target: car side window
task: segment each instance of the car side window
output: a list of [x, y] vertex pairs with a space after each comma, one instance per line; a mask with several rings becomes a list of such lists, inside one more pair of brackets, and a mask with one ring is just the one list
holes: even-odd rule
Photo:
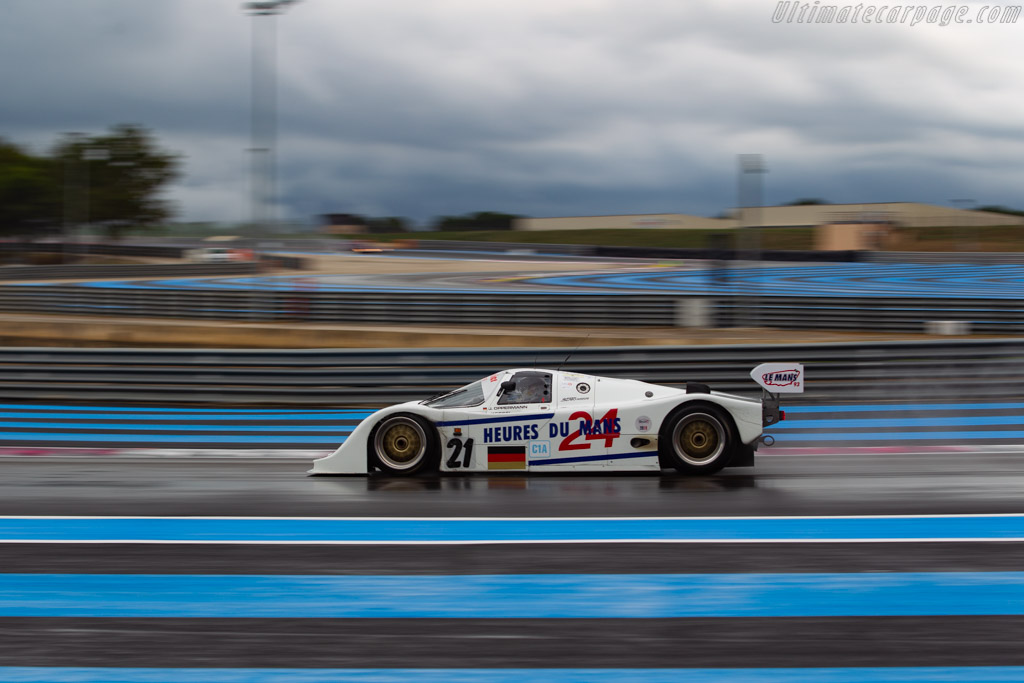
[[551, 384], [552, 378], [551, 374], [532, 371], [522, 371], [515, 374], [507, 384], [513, 385], [504, 390], [498, 401], [498, 405], [510, 405], [534, 403], [551, 403]]

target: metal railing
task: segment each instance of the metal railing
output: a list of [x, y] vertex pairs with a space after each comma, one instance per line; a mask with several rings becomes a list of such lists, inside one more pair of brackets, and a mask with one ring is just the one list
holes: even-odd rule
[[[0, 310], [40, 313], [301, 322], [507, 326], [626, 326], [649, 327], [681, 326], [724, 327], [746, 325], [753, 319], [761, 326], [783, 329], [816, 329], [923, 333], [935, 321], [961, 323], [961, 328], [976, 334], [1015, 335], [1024, 333], [1024, 306], [1016, 299], [767, 296], [723, 295], [689, 296], [667, 293], [642, 294], [609, 292], [582, 294], [509, 292], [501, 293], [456, 292], [444, 293], [293, 290], [289, 288], [255, 290], [94, 288], [69, 284], [44, 287], [0, 286]], [[0, 268], [0, 280], [131, 278], [162, 278], [251, 274], [261, 267], [256, 263], [25, 266]], [[107, 253], [182, 253], [183, 247], [114, 244], [110, 245], [40, 243], [32, 247], [51, 250], [103, 250]], [[859, 258], [879, 262], [922, 259], [956, 259], [958, 255], [860, 253], [847, 255], [835, 253], [836, 258]], [[488, 242], [423, 242], [419, 248], [456, 249], [483, 248]], [[263, 254], [259, 257], [278, 267], [303, 268], [303, 258]], [[970, 254], [964, 256], [983, 263], [1020, 260], [1021, 254]], [[598, 254], [597, 247], [553, 245], [569, 254]], [[545, 245], [491, 244], [497, 249], [549, 248]], [[700, 321], [690, 320], [682, 311], [701, 310]], [[695, 250], [691, 257], [707, 257], [709, 250]], [[19, 246], [5, 242], [4, 249]], [[815, 252], [800, 252], [804, 258]]]
[[25, 348], [0, 348], [0, 397], [7, 402], [309, 405], [331, 406], [381, 405], [420, 398], [470, 382], [501, 369], [520, 367], [559, 367], [589, 374], [639, 380], [680, 387], [689, 381], [706, 383], [716, 390], [752, 395], [759, 391], [748, 375], [757, 363], [768, 361], [805, 363], [808, 381], [806, 394], [787, 399], [787, 403], [952, 401], [1024, 401], [1024, 341], [986, 341], [836, 343], [797, 345], [765, 345], [488, 349], [320, 350], [163, 350]]
[[107, 279], [134, 278], [167, 278], [201, 276], [221, 276], [250, 274], [260, 272], [262, 265], [256, 262], [235, 262], [227, 263], [118, 264], [106, 265], [93, 265], [81, 264], [38, 266], [13, 266], [0, 268], [0, 280], [16, 281], [23, 280]]
[[[476, 325], [500, 328], [521, 325], [546, 326], [728, 327], [744, 325], [750, 313], [751, 299], [742, 295], [689, 297], [667, 294], [614, 294], [509, 293], [331, 292], [271, 288], [258, 290], [100, 288], [69, 285], [41, 287], [0, 286], [0, 310], [59, 314], [336, 323]], [[967, 299], [851, 297], [772, 297], [758, 297], [756, 316], [760, 326], [782, 329], [860, 330], [922, 333], [932, 321], [962, 321], [971, 333], [1001, 335], [1024, 334], [1024, 306], [1016, 299]], [[686, 319], [684, 302], [700, 302], [701, 321]], [[253, 264], [223, 264], [221, 274], [238, 274]]]
[[[255, 253], [256, 262], [232, 262], [220, 263], [204, 262], [176, 263], [100, 264], [73, 264], [29, 266], [19, 265], [0, 267], [0, 280], [51, 280], [74, 279], [159, 278], [189, 276], [214, 276], [256, 273], [265, 266], [295, 269], [305, 269], [308, 259], [285, 254], [267, 253]], [[188, 257], [189, 247], [127, 244], [49, 243], [0, 243], [0, 255], [31, 252], [70, 255], [110, 255], [182, 259]], [[196, 248], [208, 246], [201, 243]]]

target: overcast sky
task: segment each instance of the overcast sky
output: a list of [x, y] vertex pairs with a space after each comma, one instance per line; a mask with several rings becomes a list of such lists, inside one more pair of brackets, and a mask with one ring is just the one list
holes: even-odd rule
[[[1024, 207], [1024, 17], [1012, 24], [775, 23], [776, 1], [737, 0], [303, 0], [277, 19], [279, 196], [283, 215], [304, 222], [325, 211], [407, 216], [423, 223], [438, 215], [490, 210], [537, 216], [679, 212], [712, 216], [737, 203], [736, 155], [761, 152], [766, 159], [765, 199], [770, 205], [810, 196], [837, 202], [923, 201], [949, 205], [954, 198]], [[0, 137], [43, 153], [65, 131], [99, 133], [115, 123], [137, 123], [152, 130], [165, 148], [184, 154], [184, 178], [169, 191], [182, 220], [240, 221], [248, 218], [251, 23], [238, 2], [222, 0], [3, 0], [0, 4]], [[985, 3], [965, 4], [971, 19]]]

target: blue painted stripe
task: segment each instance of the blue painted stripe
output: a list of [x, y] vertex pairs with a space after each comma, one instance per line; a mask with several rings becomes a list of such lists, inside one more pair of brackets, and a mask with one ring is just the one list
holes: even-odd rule
[[0, 667], [0, 680], [12, 683], [180, 683], [184, 681], [202, 681], [206, 683], [521, 683], [525, 681], [549, 681], [553, 683], [680, 683], [867, 683], [1018, 683], [1024, 679], [1024, 667], [1004, 666], [976, 667], [911, 667], [720, 669], [615, 669], [536, 669], [318, 669], [192, 668], [134, 668]]
[[836, 413], [849, 412], [884, 412], [888, 411], [901, 412], [944, 411], [985, 410], [1024, 410], [1024, 403], [937, 403], [915, 404], [891, 404], [819, 405], [793, 405], [784, 407], [786, 414]]
[[782, 422], [771, 426], [772, 431], [785, 431], [797, 429], [821, 429], [876, 428], [958, 426], [999, 426], [1024, 425], [1024, 415], [1017, 416], [951, 416], [891, 418], [833, 419], [810, 419]]
[[490, 418], [444, 421], [435, 423], [438, 427], [459, 426], [513, 422], [550, 420], [553, 416], [551, 413], [525, 415], [517, 414], [511, 414]]
[[539, 460], [530, 460], [530, 467], [536, 466], [568, 464], [614, 460], [631, 459], [645, 457], [655, 457], [659, 454], [653, 451], [648, 451], [644, 452], [634, 452], [599, 455]]
[[[157, 407], [134, 407], [51, 404], [6, 403], [0, 405], [0, 417], [16, 417], [30, 414], [49, 415], [88, 416], [94, 413], [131, 414], [176, 417], [222, 415], [226, 418], [262, 417], [267, 416], [300, 417], [308, 415], [316, 419], [366, 417], [375, 411], [355, 409], [340, 409], [320, 410], [307, 408], [287, 409], [271, 409], [249, 408], [238, 409], [218, 408], [205, 409]], [[880, 404], [814, 405], [784, 405], [787, 415], [826, 413], [867, 412], [902, 412], [1024, 410], [1024, 402], [974, 403], [917, 403], [913, 404], [893, 403]]]
[[43, 412], [67, 412], [72, 413], [100, 411], [113, 413], [168, 414], [204, 414], [247, 415], [290, 415], [295, 414], [338, 415], [370, 415], [374, 411], [342, 409], [319, 410], [306, 408], [296, 409], [272, 409], [250, 408], [233, 409], [223, 408], [212, 408], [208, 410], [192, 408], [146, 407], [88, 406], [80, 406], [61, 404], [8, 403], [0, 405], [0, 410], [12, 410], [25, 409]]
[[[354, 429], [354, 425], [301, 425], [223, 424], [205, 425], [165, 423], [154, 424], [143, 422], [120, 423], [100, 422], [91, 424], [83, 423], [76, 423], [17, 421], [0, 420], [0, 440], [19, 428], [44, 428], [55, 432], [79, 430], [85, 428], [105, 430], [110, 432], [127, 431], [136, 431], [147, 432], [157, 430], [190, 432], [200, 434], [202, 439], [207, 438], [205, 432], [241, 431], [254, 433], [265, 432], [317, 432], [327, 436], [334, 436], [348, 434]], [[94, 438], [99, 435], [93, 434]]]
[[288, 434], [279, 436], [274, 434], [244, 434], [234, 435], [212, 434], [158, 434], [142, 433], [132, 434], [57, 432], [53, 433], [37, 432], [0, 432], [0, 441], [33, 443], [51, 441], [65, 442], [70, 441], [88, 443], [96, 442], [117, 443], [127, 443], [150, 442], [189, 444], [194, 443], [250, 443], [326, 444], [337, 446], [341, 439], [334, 432], [317, 435]]
[[[355, 423], [373, 414], [369, 410], [335, 410], [329, 411], [242, 409], [215, 410], [105, 407], [32, 404], [0, 404], [0, 443], [14, 445], [42, 445], [71, 442], [84, 445], [139, 445], [174, 448], [189, 445], [245, 444], [268, 447], [337, 447], [352, 431]], [[937, 403], [933, 404], [895, 404], [786, 406], [789, 420], [767, 428], [779, 446], [842, 443], [979, 443], [983, 442], [1024, 443], [1024, 403]], [[494, 425], [549, 421], [555, 416], [550, 413], [533, 414], [511, 414], [440, 422], [440, 426]], [[585, 456], [535, 461], [536, 466], [598, 462], [613, 456]], [[256, 423], [270, 419], [294, 423], [277, 426]], [[955, 431], [934, 431], [937, 426], [975, 428]], [[999, 415], [984, 414], [997, 410], [1005, 412], [1016, 410], [1021, 414]], [[880, 413], [892, 417], [857, 416], [862, 412]], [[340, 424], [303, 424], [312, 421], [333, 421]], [[243, 422], [239, 424], [221, 425], [220, 420]], [[215, 424], [195, 425], [196, 421], [209, 421]], [[167, 431], [171, 434], [151, 434], [155, 431]], [[896, 430], [881, 433], [879, 428]], [[622, 457], [644, 457], [630, 454]]]
[[[710, 269], [699, 270], [552, 276], [531, 278], [533, 284], [563, 287], [608, 288], [619, 291], [706, 292], [710, 284], [727, 294], [752, 293], [788, 296], [806, 294], [846, 297], [873, 296], [902, 296], [918, 298], [1020, 298], [1023, 270], [1020, 265], [1004, 266], [938, 265], [928, 267], [908, 264], [879, 265], [863, 264], [832, 264], [819, 266]], [[723, 273], [727, 279], [725, 283], [712, 282], [711, 277]]]
[[[147, 423], [156, 424], [178, 421], [253, 421], [280, 420], [352, 421], [366, 419], [373, 411], [363, 411], [347, 413], [270, 413], [266, 414], [257, 412], [249, 413], [222, 414], [215, 411], [165, 414], [155, 413], [143, 413], [135, 414], [95, 412], [0, 412], [0, 418], [6, 421], [23, 420], [47, 420], [57, 422], [65, 420], [131, 420], [133, 424]], [[77, 427], [83, 426], [78, 422]]]
[[0, 574], [0, 617], [267, 618], [602, 618], [680, 618], [1024, 615], [1024, 572], [910, 572], [846, 574], [618, 574], [406, 576], [139, 575], [101, 574]]
[[905, 432], [843, 432], [809, 433], [786, 432], [779, 435], [776, 443], [780, 445], [795, 441], [829, 442], [834, 441], [890, 441], [923, 440], [953, 442], [974, 441], [982, 439], [1003, 439], [1014, 440], [1024, 439], [1024, 430], [990, 430], [986, 431], [938, 432], [925, 431]]
[[0, 541], [121, 542], [125, 541], [188, 542], [373, 543], [554, 542], [601, 542], [621, 540], [677, 542], [831, 541], [864, 541], [884, 539], [919, 540], [954, 538], [991, 540], [1024, 538], [1024, 515], [902, 517], [896, 516], [856, 517], [606, 518], [473, 519], [447, 518], [306, 518], [80, 517], [0, 517]]
[[[755, 293], [765, 296], [787, 296], [804, 295], [842, 297], [902, 297], [940, 299], [1018, 299], [1024, 297], [1024, 267], [1019, 265], [989, 266], [958, 264], [925, 266], [906, 264], [830, 264], [814, 266], [788, 266], [756, 268], [669, 270], [661, 268], [642, 272], [562, 275], [529, 278], [532, 284], [550, 287], [543, 292], [557, 296], [570, 294], [575, 296], [628, 294], [640, 292], [706, 293], [710, 285], [727, 294]], [[132, 290], [187, 289], [253, 291], [288, 294], [347, 292], [436, 293], [503, 293], [501, 287], [478, 283], [460, 288], [416, 285], [402, 286], [380, 286], [352, 281], [304, 276], [300, 279], [289, 277], [180, 278], [145, 281], [118, 280], [84, 283], [79, 286]], [[724, 283], [711, 281], [718, 273], [728, 278]], [[969, 320], [971, 313], [982, 314], [984, 309], [963, 312]], [[47, 287], [45, 283], [32, 283], [24, 286]]]

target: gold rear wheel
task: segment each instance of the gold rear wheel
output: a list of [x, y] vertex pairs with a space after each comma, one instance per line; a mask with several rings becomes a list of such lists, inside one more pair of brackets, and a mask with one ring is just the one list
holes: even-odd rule
[[712, 473], [725, 465], [732, 448], [730, 441], [731, 430], [726, 419], [716, 410], [702, 406], [696, 406], [689, 411], [675, 416], [662, 434], [669, 447], [662, 452], [670, 459], [672, 465], [682, 472], [699, 473]]

